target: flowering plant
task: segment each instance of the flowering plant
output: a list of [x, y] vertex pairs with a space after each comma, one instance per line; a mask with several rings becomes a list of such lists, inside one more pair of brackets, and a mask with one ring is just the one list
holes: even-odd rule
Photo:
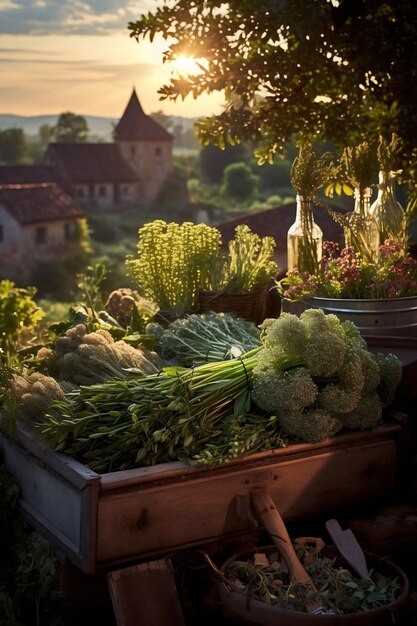
[[379, 261], [373, 262], [366, 260], [351, 246], [341, 249], [335, 242], [323, 242], [323, 256], [321, 260], [319, 272], [315, 274], [302, 273], [295, 269], [287, 273], [287, 277], [280, 281], [280, 290], [283, 297], [292, 301], [302, 300], [310, 296], [353, 299], [363, 299], [367, 298], [378, 299], [412, 296], [417, 294], [417, 260], [411, 257], [400, 242], [388, 239], [380, 248]]

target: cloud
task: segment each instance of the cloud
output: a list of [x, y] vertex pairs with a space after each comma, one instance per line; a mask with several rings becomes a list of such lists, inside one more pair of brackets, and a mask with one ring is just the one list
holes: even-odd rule
[[137, 1], [129, 0], [0, 0], [0, 34], [102, 34], [127, 29], [128, 22], [137, 19], [139, 15], [155, 7], [155, 3], [151, 0], [141, 0]]

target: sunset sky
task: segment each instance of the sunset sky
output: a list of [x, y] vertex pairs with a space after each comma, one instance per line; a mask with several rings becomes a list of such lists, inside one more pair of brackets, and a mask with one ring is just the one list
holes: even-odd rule
[[192, 117], [218, 112], [223, 101], [220, 94], [176, 102], [160, 101], [156, 90], [169, 79], [171, 68], [162, 64], [162, 52], [166, 43], [161, 39], [150, 43], [148, 39], [139, 43], [129, 37], [128, 22], [161, 4], [161, 0], [0, 0], [0, 113], [28, 115], [58, 114], [64, 111], [71, 111], [77, 114], [120, 117], [134, 85], [146, 114], [162, 109], [166, 114]]

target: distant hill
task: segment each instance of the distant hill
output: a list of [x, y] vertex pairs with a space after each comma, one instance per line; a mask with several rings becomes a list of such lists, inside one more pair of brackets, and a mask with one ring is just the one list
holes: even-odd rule
[[[28, 137], [33, 136], [37, 136], [39, 128], [43, 125], [55, 126], [60, 115], [23, 116], [11, 114], [0, 114], [0, 132], [9, 128], [21, 128]], [[96, 139], [107, 141], [112, 141], [112, 132], [114, 125], [118, 123], [118, 118], [112, 118], [84, 115], [88, 125], [90, 135], [93, 140]], [[173, 119], [175, 124], [179, 124], [183, 130], [192, 129], [194, 119], [181, 117], [174, 117]]]
[[[36, 136], [40, 127], [45, 124], [52, 126], [56, 125], [59, 115], [22, 116], [11, 114], [0, 114], [0, 131], [13, 127], [18, 128], [22, 128], [25, 134], [29, 136]], [[100, 138], [111, 142], [113, 125], [117, 123], [118, 118], [111, 118], [92, 116], [83, 116], [86, 120], [90, 131], [90, 135]]]

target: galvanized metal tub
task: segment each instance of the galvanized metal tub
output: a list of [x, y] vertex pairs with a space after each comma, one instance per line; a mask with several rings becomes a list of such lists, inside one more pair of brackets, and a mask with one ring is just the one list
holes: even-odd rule
[[417, 337], [417, 297], [405, 297], [386, 299], [343, 299], [316, 297], [310, 297], [302, 302], [291, 302], [282, 299], [281, 310], [297, 314], [308, 308], [320, 308], [326, 313], [336, 314], [342, 321], [349, 320], [356, 324], [362, 335], [411, 336]]

